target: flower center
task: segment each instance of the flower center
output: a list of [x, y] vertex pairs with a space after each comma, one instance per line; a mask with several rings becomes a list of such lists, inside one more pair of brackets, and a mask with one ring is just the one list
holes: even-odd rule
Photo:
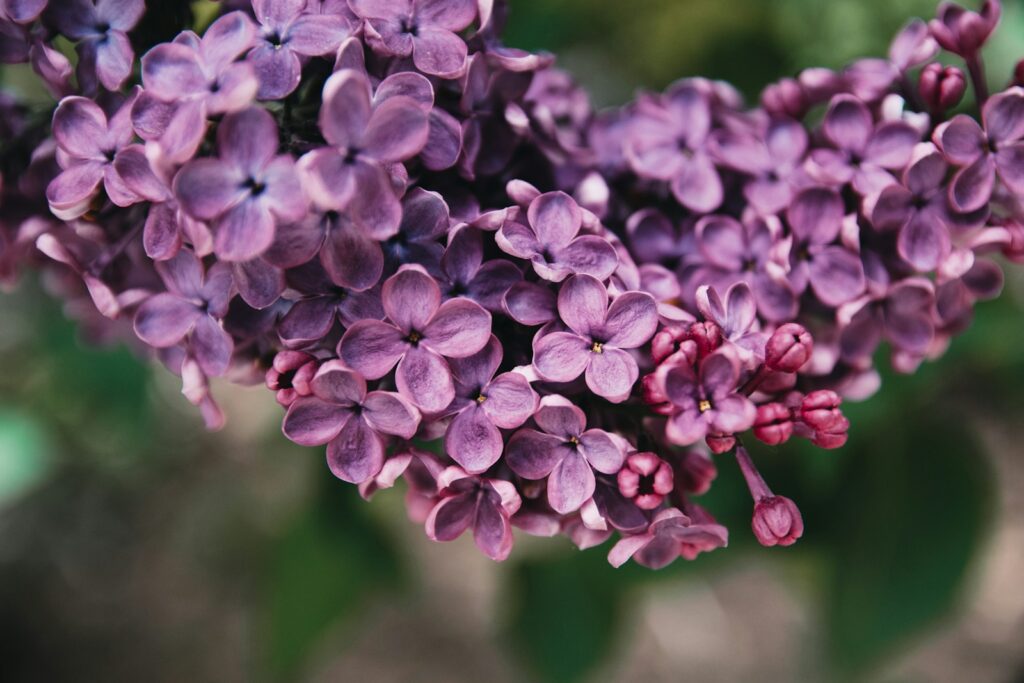
[[487, 400], [487, 396], [482, 393], [479, 393], [475, 400], [478, 404], [482, 404]]
[[401, 23], [401, 29], [402, 33], [410, 35], [414, 37], [418, 36], [418, 27], [415, 22], [411, 19], [403, 19]]
[[411, 331], [406, 339], [415, 346], [422, 338], [422, 334], [417, 331]]
[[252, 177], [250, 177], [243, 183], [243, 187], [249, 191], [251, 195], [255, 197], [258, 196], [264, 192], [266, 188], [264, 184]]
[[592, 353], [603, 354], [603, 343], [599, 342], [593, 342], [591, 349]]
[[568, 440], [568, 444], [572, 446], [577, 446], [580, 442], [577, 436], [571, 436]]
[[705, 399], [700, 401], [698, 405], [699, 411], [702, 413], [706, 412], [711, 409], [712, 405], [710, 401]]

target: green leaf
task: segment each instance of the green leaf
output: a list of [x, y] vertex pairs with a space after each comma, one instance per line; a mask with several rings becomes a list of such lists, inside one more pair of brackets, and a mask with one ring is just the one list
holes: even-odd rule
[[321, 494], [291, 522], [272, 546], [267, 579], [263, 635], [268, 665], [273, 677], [278, 680], [294, 680], [311, 653], [327, 632], [360, 612], [368, 598], [381, 591], [401, 587], [402, 573], [397, 552], [385, 534], [367, 514], [366, 506], [352, 487], [324, 478], [327, 482]]
[[15, 500], [45, 478], [52, 468], [50, 445], [44, 431], [36, 421], [29, 416], [18, 412], [0, 408], [0, 507]]
[[845, 470], [835, 502], [837, 514], [831, 577], [824, 604], [830, 654], [837, 671], [859, 675], [902, 646], [952, 609], [971, 559], [983, 534], [991, 492], [986, 459], [964, 427], [963, 419], [936, 413], [926, 399], [918, 397], [913, 420], [903, 419], [898, 406], [888, 420], [871, 425], [870, 433], [852, 441], [844, 455]]
[[515, 566], [508, 587], [507, 602], [510, 613], [507, 625], [508, 641], [525, 666], [542, 680], [567, 683], [580, 680], [608, 659], [621, 634], [624, 595], [629, 585], [622, 573], [618, 573], [608, 565], [601, 549], [549, 558], [524, 560]]

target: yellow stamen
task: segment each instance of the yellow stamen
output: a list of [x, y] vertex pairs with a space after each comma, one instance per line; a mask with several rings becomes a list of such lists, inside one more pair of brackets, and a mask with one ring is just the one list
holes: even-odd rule
[[479, 394], [476, 399], [477, 404], [483, 404], [487, 399], [486, 395], [480, 394]]
[[599, 342], [594, 342], [591, 348], [592, 352], [600, 354], [603, 353], [603, 344]]
[[711, 402], [707, 400], [701, 400], [698, 406], [701, 413], [706, 412], [711, 409]]

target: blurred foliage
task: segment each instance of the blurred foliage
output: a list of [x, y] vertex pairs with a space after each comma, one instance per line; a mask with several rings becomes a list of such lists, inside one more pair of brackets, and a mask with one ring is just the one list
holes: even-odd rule
[[[731, 548], [655, 573], [632, 564], [615, 571], [604, 561], [608, 546], [578, 553], [563, 540], [548, 542], [543, 553], [514, 554], [505, 572], [502, 641], [539, 681], [580, 681], [614, 660], [630, 630], [633, 597], [653, 584], [713, 575], [752, 560], [775, 562], [819, 611], [825, 650], [807, 653], [815, 670], [831, 671], [836, 679], [869, 679], [875, 666], [925, 633], [955, 606], [994, 505], [991, 472], [971, 429], [974, 415], [1011, 421], [1024, 403], [1024, 329], [1021, 308], [1011, 297], [979, 307], [976, 325], [954, 343], [946, 357], [909, 377], [886, 373], [881, 394], [847, 410], [854, 426], [849, 446], [833, 453], [793, 443], [778, 449], [759, 447], [754, 454], [776, 491], [799, 501], [807, 526], [804, 539], [794, 548], [762, 550], [749, 534], [751, 504], [741, 476], [725, 458], [713, 490], [700, 501], [731, 529]], [[67, 487], [99, 488], [128, 471], [153, 483], [198, 466], [203, 458], [227, 458], [231, 467], [303, 469], [320, 455], [289, 447], [261, 427], [246, 442], [260, 457], [222, 451], [218, 437], [199, 438], [200, 424], [161, 367], [157, 378], [125, 348], [98, 348], [80, 343], [76, 327], [29, 281], [16, 296], [0, 298], [0, 350], [6, 369], [0, 376], [0, 510], [64, 500]], [[930, 16], [934, 0], [643, 0], [631, 4], [612, 0], [513, 0], [507, 41], [520, 47], [551, 50], [591, 91], [597, 104], [624, 102], [636, 87], [659, 88], [679, 77], [697, 74], [730, 80], [752, 99], [765, 83], [812, 65], [836, 67], [857, 56], [883, 55], [893, 33], [911, 16]], [[229, 490], [182, 512], [208, 555], [200, 556], [255, 595], [254, 666], [274, 680], [297, 680], [330, 634], [350, 632], [374, 596], [412, 590], [410, 557], [351, 488], [340, 487], [320, 465], [310, 479], [290, 488], [289, 505], [265, 504], [265, 490], [250, 490], [240, 503]], [[1024, 1], [1007, 2], [1002, 33], [986, 54], [998, 81], [1024, 49]], [[204, 0], [191, 6], [199, 22], [208, 21], [217, 4]], [[25, 72], [3, 73], [5, 85], [26, 85]], [[60, 481], [59, 494], [42, 492], [46, 481]], [[19, 575], [0, 562], [0, 580]], [[243, 518], [262, 505], [266, 520]], [[229, 477], [214, 483], [222, 489], [236, 483]]]

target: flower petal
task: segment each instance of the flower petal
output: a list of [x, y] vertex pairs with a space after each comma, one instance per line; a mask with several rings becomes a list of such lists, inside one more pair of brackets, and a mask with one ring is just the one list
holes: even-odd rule
[[645, 292], [626, 292], [615, 299], [609, 307], [602, 331], [607, 344], [624, 349], [636, 348], [647, 342], [656, 332], [658, 325], [658, 316], [657, 305], [653, 297]]
[[860, 153], [864, 151], [867, 145], [873, 129], [872, 116], [865, 104], [851, 95], [842, 94], [834, 97], [831, 101], [823, 122], [823, 127], [825, 134], [836, 147], [849, 152]]
[[444, 444], [445, 452], [469, 473], [481, 473], [490, 468], [501, 456], [503, 445], [501, 434], [480, 405], [474, 402], [456, 415], [450, 424], [445, 435]]
[[384, 462], [384, 445], [380, 436], [359, 416], [354, 416], [346, 422], [337, 436], [329, 442], [327, 450], [327, 462], [332, 473], [341, 480], [357, 484], [368, 480], [380, 472]]
[[399, 363], [396, 374], [396, 384], [400, 393], [425, 412], [430, 413], [441, 412], [455, 397], [454, 385], [449, 368], [443, 357], [432, 350], [420, 346], [410, 348]]
[[386, 280], [382, 292], [384, 309], [389, 319], [402, 330], [408, 332], [414, 331], [423, 334], [438, 310], [441, 298], [440, 290], [435, 280], [419, 266], [402, 266], [397, 273]]
[[505, 459], [512, 471], [525, 479], [536, 480], [545, 478], [570, 451], [561, 438], [529, 429], [521, 429], [510, 438], [506, 447]]
[[866, 281], [862, 263], [858, 257], [843, 247], [834, 246], [825, 248], [814, 256], [809, 265], [810, 284], [818, 298], [828, 306], [837, 306], [852, 300], [864, 292]]
[[169, 293], [161, 293], [149, 298], [139, 307], [134, 320], [134, 329], [139, 338], [150, 345], [159, 348], [165, 348], [177, 344], [193, 327], [201, 314], [198, 308], [193, 304]]
[[486, 388], [486, 399], [481, 406], [496, 426], [506, 429], [519, 427], [531, 417], [537, 408], [539, 399], [526, 377], [516, 372], [507, 372], [496, 377]]
[[601, 281], [589, 275], [577, 275], [568, 279], [562, 286], [558, 295], [558, 310], [564, 323], [580, 336], [590, 338], [597, 334], [603, 333], [608, 312], [608, 293]]
[[289, 440], [304, 446], [316, 446], [326, 444], [338, 435], [352, 415], [350, 410], [321, 400], [315, 397], [302, 397], [293, 402], [289, 408], [282, 424], [282, 431]]
[[491, 315], [474, 301], [460, 297], [444, 302], [433, 316], [423, 331], [423, 344], [445, 356], [456, 358], [476, 353], [486, 345], [491, 337]]
[[555, 332], [534, 341], [533, 350], [533, 366], [541, 377], [547, 381], [564, 382], [572, 381], [582, 374], [589, 364], [593, 355], [590, 342], [573, 333]]
[[361, 320], [352, 325], [345, 333], [339, 343], [339, 355], [349, 367], [353, 368], [366, 378], [371, 380], [380, 378], [387, 374], [409, 349], [409, 345], [401, 331], [393, 325], [375, 320]]
[[592, 497], [595, 487], [595, 477], [589, 464], [581, 454], [574, 450], [569, 453], [552, 471], [548, 478], [547, 494], [549, 503], [554, 510], [561, 514], [567, 514], [578, 510], [586, 500]]
[[625, 400], [629, 395], [639, 375], [639, 370], [636, 362], [628, 352], [615, 348], [605, 348], [601, 353], [593, 353], [585, 375], [587, 386], [595, 393], [615, 403]]
[[351, 69], [344, 69], [333, 74], [325, 83], [319, 121], [320, 127], [325, 139], [335, 147], [346, 148], [358, 145], [361, 141], [371, 115], [370, 85], [365, 75]]
[[527, 213], [528, 219], [539, 241], [547, 247], [564, 247], [578, 234], [582, 223], [582, 214], [579, 207], [571, 197], [563, 192], [549, 192], [536, 197], [529, 205]]
[[363, 417], [372, 428], [381, 433], [394, 435], [406, 439], [411, 439], [415, 434], [418, 428], [420, 420], [419, 411], [409, 402], [399, 394], [393, 392], [375, 391], [367, 394], [363, 406]]

